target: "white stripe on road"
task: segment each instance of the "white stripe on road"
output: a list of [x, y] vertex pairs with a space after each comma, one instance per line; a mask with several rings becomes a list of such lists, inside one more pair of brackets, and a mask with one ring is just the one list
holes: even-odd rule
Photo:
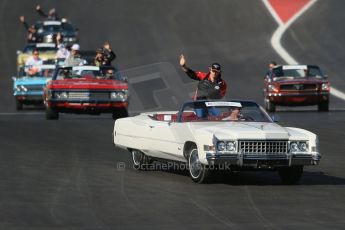
[[[293, 58], [281, 44], [281, 39], [286, 30], [290, 27], [293, 22], [294, 22], [318, 0], [312, 0], [307, 4], [290, 19], [284, 24], [271, 5], [268, 0], [262, 0], [274, 19], [275, 19], [279, 26], [275, 32], [273, 34], [271, 38], [271, 44], [274, 49], [287, 64], [298, 64], [298, 61]], [[345, 93], [333, 87], [331, 87], [330, 94], [334, 96], [343, 100], [345, 100]]]

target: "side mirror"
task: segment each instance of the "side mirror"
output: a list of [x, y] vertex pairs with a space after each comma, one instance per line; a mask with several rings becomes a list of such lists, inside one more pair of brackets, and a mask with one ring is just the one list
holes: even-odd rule
[[271, 116], [271, 119], [274, 120], [272, 121], [276, 123], [279, 122], [280, 118], [279, 115], [274, 114], [274, 115]]
[[12, 78], [13, 81], [16, 81], [17, 79], [14, 75]]

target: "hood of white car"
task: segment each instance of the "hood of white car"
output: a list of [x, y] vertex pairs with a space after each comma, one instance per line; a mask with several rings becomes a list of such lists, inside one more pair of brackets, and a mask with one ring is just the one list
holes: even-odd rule
[[289, 134], [287, 130], [279, 125], [275, 123], [261, 122], [195, 122], [190, 124], [191, 131], [197, 136], [199, 134], [203, 134], [207, 133], [212, 134], [218, 139], [263, 139], [261, 140], [270, 139], [289, 139]]

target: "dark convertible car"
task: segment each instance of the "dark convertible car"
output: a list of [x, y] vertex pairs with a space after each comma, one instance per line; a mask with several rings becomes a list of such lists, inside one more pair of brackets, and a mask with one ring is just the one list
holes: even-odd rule
[[69, 22], [65, 20], [61, 20], [63, 21], [44, 21], [42, 22], [40, 21], [35, 24], [36, 29], [37, 27], [38, 42], [45, 43], [55, 43], [56, 41], [56, 37], [57, 33], [60, 33], [62, 37], [62, 42], [68, 46], [70, 46], [73, 44], [78, 42], [78, 30]]

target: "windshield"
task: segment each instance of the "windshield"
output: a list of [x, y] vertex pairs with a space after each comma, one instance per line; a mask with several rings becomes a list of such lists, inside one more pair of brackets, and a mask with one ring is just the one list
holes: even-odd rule
[[324, 77], [319, 67], [315, 66], [280, 66], [278, 67], [277, 67], [272, 70], [273, 74], [273, 78], [280, 78], [284, 77], [297, 78], [306, 78], [311, 77], [318, 78], [322, 78]]
[[115, 80], [113, 79], [119, 80], [114, 68], [102, 68], [82, 69], [63, 68], [59, 68], [57, 72], [56, 78], [57, 80], [68, 79], [98, 79], [111, 80]]
[[51, 67], [41, 66], [25, 66], [25, 67], [21, 69], [19, 76], [20, 77], [45, 77], [49, 78], [53, 77], [55, 70], [55, 66]]
[[213, 121], [222, 121], [227, 122], [231, 121], [256, 122], [272, 122], [268, 115], [254, 102], [248, 102], [226, 101], [196, 101], [194, 102], [186, 103], [180, 113], [180, 121], [185, 122]]
[[24, 53], [32, 53], [33, 50], [36, 49], [40, 52], [54, 51], [55, 53], [57, 50], [57, 48], [55, 47], [41, 47], [31, 46], [27, 46], [26, 48], [25, 46]]
[[66, 32], [73, 33], [74, 31], [74, 29], [72, 25], [68, 23], [64, 23], [60, 25], [44, 25], [38, 29], [38, 33], [51, 33], [55, 34], [59, 32]]

